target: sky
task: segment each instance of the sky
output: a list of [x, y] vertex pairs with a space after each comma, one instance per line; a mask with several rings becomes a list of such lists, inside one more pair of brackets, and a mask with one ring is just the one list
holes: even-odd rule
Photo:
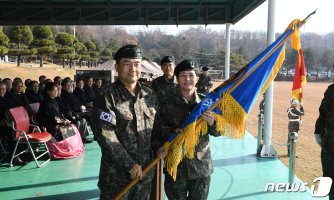
[[[334, 31], [334, 24], [332, 21], [334, 18], [334, 0], [276, 0], [275, 30], [275, 32], [283, 32], [288, 25], [292, 20], [297, 18], [302, 20], [310, 13], [317, 9], [316, 13], [301, 29], [302, 32], [312, 32], [321, 34], [325, 34]], [[267, 31], [268, 5], [268, 0], [267, 0], [248, 15], [235, 24], [230, 26], [230, 29], [238, 30], [259, 31]], [[150, 25], [152, 26], [126, 26], [127, 30], [144, 31], [150, 31], [158, 29], [169, 34], [177, 34], [181, 31], [189, 28], [191, 26], [184, 25], [180, 25], [177, 27], [174, 25], [156, 26]], [[226, 25], [208, 25], [207, 28], [215, 30], [219, 32], [225, 30]]]

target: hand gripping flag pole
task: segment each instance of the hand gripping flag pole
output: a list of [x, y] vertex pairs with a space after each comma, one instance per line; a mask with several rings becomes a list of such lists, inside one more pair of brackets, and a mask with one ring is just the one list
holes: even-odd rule
[[[284, 60], [285, 54], [285, 43], [292, 35], [296, 31], [298, 31], [315, 12], [314, 11], [301, 21], [295, 20], [291, 23], [283, 34], [272, 44], [268, 47], [259, 55], [239, 71], [233, 76], [207, 95], [193, 110], [182, 125], [183, 132], [171, 136], [164, 146], [168, 153], [165, 162], [168, 171], [175, 180], [177, 172], [177, 167], [184, 156], [192, 160], [194, 156], [195, 147], [201, 134], [205, 135], [207, 131], [207, 123], [200, 117], [202, 113], [208, 110], [213, 111], [215, 116], [216, 129], [223, 135], [234, 138], [242, 138], [244, 135], [244, 126], [247, 114], [255, 102], [258, 96], [264, 92], [276, 76]], [[130, 182], [114, 199], [118, 200], [139, 181], [139, 176]], [[161, 159], [157, 157], [143, 170], [143, 175], [147, 174], [158, 162]]]

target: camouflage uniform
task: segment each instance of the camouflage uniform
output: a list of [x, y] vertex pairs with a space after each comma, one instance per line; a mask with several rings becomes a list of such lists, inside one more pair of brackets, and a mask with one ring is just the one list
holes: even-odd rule
[[[322, 146], [321, 154], [322, 168], [324, 177], [330, 177], [334, 182], [334, 84], [329, 86], [324, 95], [324, 97], [319, 108], [319, 113], [320, 113], [319, 117], [316, 122], [315, 129], [315, 133], [321, 135], [321, 148]], [[329, 196], [329, 200], [334, 200], [334, 184], [332, 184], [331, 190]]]
[[152, 84], [152, 88], [156, 93], [158, 97], [160, 104], [162, 104], [168, 97], [175, 96], [173, 95], [177, 94], [177, 81], [175, 76], [174, 75], [173, 81], [169, 80], [166, 79], [165, 76], [161, 76], [153, 80]]
[[263, 98], [260, 103], [259, 106], [259, 116], [263, 117], [260, 119], [262, 119], [261, 122], [262, 135], [262, 139], [264, 139], [265, 132], [264, 127], [264, 114], [265, 102], [265, 98]]
[[[291, 142], [290, 141], [289, 137], [291, 132], [296, 132], [298, 133], [301, 121], [300, 120], [300, 116], [304, 115], [304, 109], [301, 105], [300, 107], [300, 110], [293, 106], [292, 106], [287, 110], [288, 114], [289, 121], [288, 128], [288, 138], [287, 143]], [[290, 145], [287, 145], [288, 156], [289, 154], [290, 156]]]
[[[210, 185], [210, 176], [213, 172], [213, 168], [209, 144], [209, 135], [220, 136], [220, 135], [215, 129], [215, 125], [208, 127], [208, 134], [201, 136], [195, 150], [195, 156], [192, 160], [185, 158], [179, 163], [177, 177], [175, 182], [164, 168], [165, 178], [165, 191], [169, 200], [183, 200], [188, 199], [197, 200], [202, 200], [207, 199]], [[181, 125], [188, 116], [190, 112], [200, 101], [200, 99], [197, 93], [195, 93], [196, 97], [194, 102], [187, 102], [181, 95], [177, 95], [169, 99], [160, 108], [160, 115], [158, 125], [154, 127], [152, 142], [152, 147], [156, 150], [164, 144], [170, 136], [174, 133], [176, 129], [181, 127]]]
[[199, 79], [196, 85], [197, 89], [197, 92], [205, 95], [209, 93], [210, 92], [210, 88], [211, 88], [213, 84], [210, 76], [202, 74], [199, 77]]
[[265, 101], [265, 99], [263, 98], [260, 103], [259, 106], [259, 108], [260, 114], [264, 115]]
[[[156, 96], [152, 90], [147, 86], [141, 83], [137, 83], [139, 94], [135, 96], [127, 90], [121, 81], [116, 81], [104, 90], [104, 96], [98, 96], [94, 105], [94, 113], [99, 122], [96, 127], [99, 129], [97, 136], [97, 140], [101, 148], [102, 154], [98, 186], [101, 191], [100, 199], [111, 199], [123, 189], [131, 180], [129, 172], [136, 163], [142, 166], [142, 170], [153, 160], [153, 153], [151, 147], [151, 134], [153, 127], [158, 101]], [[151, 187], [151, 183], [155, 169], [146, 174], [133, 188], [128, 191], [122, 199], [149, 199]], [[101, 120], [102, 115], [102, 111], [112, 115], [111, 122]]]

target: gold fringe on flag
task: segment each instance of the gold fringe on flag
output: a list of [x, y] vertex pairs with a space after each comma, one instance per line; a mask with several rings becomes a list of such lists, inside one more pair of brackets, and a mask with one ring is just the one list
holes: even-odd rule
[[[165, 144], [165, 148], [169, 151], [165, 160], [165, 165], [168, 171], [175, 181], [176, 180], [177, 170], [177, 166], [182, 160], [184, 155], [185, 156], [190, 159], [193, 159], [195, 154], [195, 148], [198, 143], [200, 135], [203, 136], [208, 133], [208, 127], [207, 122], [200, 118], [195, 122], [190, 124], [185, 128], [184, 128], [182, 133], [178, 134], [171, 144], [170, 142]], [[218, 108], [222, 111], [222, 115], [215, 114], [216, 130], [223, 135], [228, 137], [240, 139], [244, 136], [244, 126], [246, 118], [246, 112], [238, 102], [228, 93], [224, 93], [223, 98], [219, 101]]]
[[244, 127], [246, 119], [246, 112], [243, 108], [234, 98], [230, 93], [224, 93], [222, 98], [219, 101], [218, 108], [222, 111], [222, 115], [216, 115], [216, 123], [217, 125], [216, 130], [225, 136], [237, 139], [240, 139], [244, 137], [244, 131], [245, 127]]

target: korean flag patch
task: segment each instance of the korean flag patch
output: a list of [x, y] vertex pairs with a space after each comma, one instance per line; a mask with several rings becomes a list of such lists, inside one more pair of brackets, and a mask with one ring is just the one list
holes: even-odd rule
[[112, 120], [112, 114], [104, 112], [102, 112], [99, 118], [104, 121], [106, 121], [110, 123]]

